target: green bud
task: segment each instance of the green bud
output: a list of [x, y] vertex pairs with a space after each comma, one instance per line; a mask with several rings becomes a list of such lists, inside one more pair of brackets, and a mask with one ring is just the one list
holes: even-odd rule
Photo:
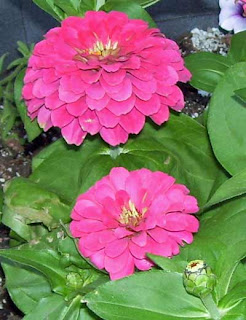
[[206, 296], [210, 294], [213, 290], [216, 283], [216, 277], [212, 272], [211, 268], [202, 260], [194, 260], [189, 263], [186, 268], [183, 275], [184, 285], [187, 292], [193, 295], [201, 298]]

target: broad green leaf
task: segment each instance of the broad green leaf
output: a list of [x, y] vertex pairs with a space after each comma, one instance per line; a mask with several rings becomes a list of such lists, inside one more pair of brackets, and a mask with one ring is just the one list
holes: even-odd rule
[[11, 298], [19, 309], [26, 314], [31, 312], [35, 308], [39, 301], [41, 299], [51, 293], [50, 285], [43, 275], [39, 273], [33, 269], [25, 267], [16, 263], [11, 264], [7, 263], [3, 263], [2, 266], [5, 274], [6, 280], [5, 284]]
[[24, 248], [16, 248], [0, 250], [0, 257], [7, 259], [13, 262], [16, 262], [35, 269], [43, 274], [48, 280], [54, 292], [65, 295], [69, 292], [69, 288], [66, 287], [66, 274], [65, 270], [61, 267], [59, 262], [60, 258], [58, 253], [51, 249], [44, 249], [36, 250], [35, 245], [34, 247], [26, 248], [26, 244]]
[[34, 3], [40, 7], [40, 8], [48, 13], [57, 20], [60, 21], [64, 20], [65, 16], [64, 12], [60, 9], [54, 4], [54, 0], [33, 0]]
[[81, 15], [81, 12], [79, 10], [79, 3], [77, 1], [67, 0], [54, 0], [55, 5], [61, 9], [67, 16], [74, 16]]
[[131, 138], [126, 144], [121, 147], [115, 148], [110, 148], [102, 141], [96, 139], [86, 140], [81, 147], [77, 148], [73, 147], [67, 147], [65, 151], [63, 143], [57, 142], [44, 151], [34, 159], [34, 164], [35, 170], [30, 179], [37, 182], [43, 187], [58, 194], [63, 199], [70, 201], [74, 201], [79, 192], [84, 192], [99, 179], [108, 174], [112, 167], [123, 166], [131, 170], [135, 170], [144, 167], [148, 168], [154, 171], [159, 170], [166, 172], [172, 175], [176, 178], [178, 183], [186, 184], [191, 191], [192, 194], [198, 198], [200, 206], [203, 206], [211, 195], [226, 178], [224, 172], [219, 166], [213, 155], [209, 142], [205, 128], [192, 119], [184, 115], [172, 115], [168, 123], [159, 128], [146, 123], [144, 130], [136, 137]]
[[62, 202], [57, 195], [42, 188], [29, 180], [22, 178], [17, 178], [8, 183], [5, 192], [5, 203], [2, 222], [13, 230], [21, 237], [26, 240], [30, 240], [32, 237], [32, 227], [29, 225], [36, 223], [42, 223], [50, 229], [54, 228], [60, 225], [60, 221], [66, 223], [70, 221], [70, 207]]
[[234, 92], [236, 96], [240, 98], [245, 104], [246, 102], [246, 88], [242, 88], [242, 89], [235, 90], [235, 92]]
[[15, 107], [8, 99], [4, 99], [4, 107], [0, 115], [0, 124], [1, 128], [0, 129], [3, 141], [4, 140], [6, 140], [8, 138], [10, 130], [14, 127], [16, 119], [18, 115], [18, 113]]
[[239, 99], [235, 99], [234, 91], [243, 87], [246, 81], [246, 62], [238, 63], [230, 68], [226, 73], [223, 79], [219, 83], [215, 90], [210, 103], [208, 118], [208, 129], [211, 142], [216, 157], [226, 170], [232, 175], [234, 175], [245, 169], [246, 153], [246, 137], [245, 133], [246, 113], [246, 109], [244, 104]]
[[224, 75], [226, 71], [231, 65], [230, 60], [226, 57], [217, 54], [206, 52], [201, 52], [199, 53], [192, 54], [185, 58], [186, 67], [190, 70], [192, 74], [192, 78], [190, 82], [193, 87], [212, 93], [221, 79]]
[[246, 281], [244, 281], [239, 283], [231, 290], [230, 290], [228, 294], [223, 297], [219, 303], [219, 307], [223, 309], [230, 309], [237, 305], [239, 302], [244, 300], [244, 303], [246, 303]]
[[217, 262], [215, 269], [218, 275], [217, 288], [216, 293], [218, 300], [225, 296], [229, 289], [231, 278], [237, 266], [242, 259], [246, 257], [246, 240], [240, 242], [238, 242], [231, 246], [229, 246], [225, 249], [223, 250], [223, 254]]
[[[59, 195], [60, 198], [66, 201], [70, 202], [74, 201], [78, 193], [79, 188], [80, 184], [80, 179], [79, 175], [81, 168], [83, 164], [82, 159], [82, 154], [76, 151], [71, 149], [72, 150], [61, 151], [51, 154], [47, 161], [43, 161], [39, 166], [33, 173], [30, 178], [33, 181], [37, 183], [42, 187]], [[83, 160], [85, 161], [85, 157]]]
[[232, 198], [237, 197], [246, 193], [246, 170], [244, 170], [236, 174], [231, 178], [224, 182], [216, 191], [212, 197], [204, 207], [203, 209], [205, 209], [219, 203]]
[[173, 259], [168, 258], [151, 254], [148, 254], [148, 257], [157, 265], [165, 271], [168, 272], [175, 272], [183, 274], [188, 262], [184, 260], [180, 261], [177, 261], [175, 258]]
[[33, 140], [38, 136], [39, 136], [42, 131], [40, 127], [38, 125], [36, 120], [31, 121], [27, 114], [27, 108], [24, 102], [24, 101], [21, 100], [23, 84], [23, 79], [25, 74], [25, 70], [22, 70], [18, 75], [16, 78], [15, 83], [15, 102], [19, 113], [21, 118], [24, 125], [25, 130], [26, 130], [29, 142]]
[[32, 158], [32, 171], [35, 171], [40, 164], [53, 153], [60, 151], [66, 151], [68, 146], [66, 142], [62, 139], [60, 139], [55, 142], [42, 149], [39, 153]]
[[117, 281], [110, 282], [100, 287], [85, 297], [87, 304], [90, 309], [101, 317], [106, 320], [139, 320], [146, 319], [157, 320], [200, 319], [210, 319], [209, 315], [202, 303], [199, 299], [186, 293], [183, 284], [182, 275], [175, 273], [166, 273], [162, 271], [148, 271], [150, 272], [139, 273], [127, 278]]
[[115, 11], [120, 11], [124, 12], [132, 19], [140, 19], [144, 20], [148, 23], [150, 27], [156, 27], [156, 23], [154, 21], [148, 13], [140, 4], [135, 1], [131, 1], [130, 5], [128, 0], [108, 0], [105, 5], [101, 8], [107, 12], [114, 10]]
[[234, 63], [246, 61], [246, 31], [242, 31], [244, 32], [241, 32], [234, 34], [231, 40], [230, 50], [228, 56], [229, 59]]

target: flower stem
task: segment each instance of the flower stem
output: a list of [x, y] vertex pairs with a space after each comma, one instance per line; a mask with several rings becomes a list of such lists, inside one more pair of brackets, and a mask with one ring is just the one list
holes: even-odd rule
[[211, 294], [208, 295], [204, 297], [201, 297], [201, 299], [204, 305], [209, 312], [212, 318], [212, 319], [216, 320], [220, 320], [221, 318], [221, 316], [216, 304], [215, 303], [213, 299]]

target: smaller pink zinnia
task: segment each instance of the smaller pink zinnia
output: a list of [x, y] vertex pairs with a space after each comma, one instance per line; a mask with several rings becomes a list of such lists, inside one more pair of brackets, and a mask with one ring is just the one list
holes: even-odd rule
[[70, 226], [71, 234], [79, 239], [79, 249], [82, 255], [87, 258], [99, 269], [106, 269], [109, 273], [112, 280], [118, 279], [132, 274], [135, 268], [142, 270], [148, 270], [154, 265], [146, 256], [146, 252], [167, 257], [179, 254], [179, 245], [184, 245], [183, 241], [189, 244], [193, 241], [193, 233], [198, 231], [199, 221], [191, 214], [199, 211], [196, 198], [189, 195], [189, 191], [184, 185], [176, 184], [174, 178], [162, 172], [152, 172], [146, 168], [130, 172], [124, 168], [119, 167], [111, 170], [110, 174], [99, 181], [85, 193], [79, 196], [71, 216], [73, 220]]

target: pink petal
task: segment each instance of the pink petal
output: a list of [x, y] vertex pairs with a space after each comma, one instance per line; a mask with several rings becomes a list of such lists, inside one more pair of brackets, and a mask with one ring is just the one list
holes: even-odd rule
[[83, 115], [79, 117], [79, 122], [82, 129], [84, 131], [88, 132], [92, 135], [98, 133], [101, 127], [97, 116], [95, 112], [88, 109]]
[[49, 68], [51, 69], [44, 69], [43, 72], [43, 79], [44, 83], [48, 84], [54, 82], [58, 79], [58, 77], [56, 73], [55, 69]]
[[153, 239], [154, 240], [159, 243], [163, 243], [167, 241], [168, 239], [168, 232], [165, 230], [161, 228], [157, 227], [151, 230], [148, 230], [148, 233]]
[[160, 125], [165, 122], [168, 121], [170, 114], [169, 109], [166, 105], [162, 104], [160, 107], [160, 108], [157, 113], [151, 115], [150, 117], [156, 124]]
[[126, 78], [125, 79], [122, 83], [122, 85], [119, 92], [113, 93], [108, 91], [108, 95], [113, 99], [120, 102], [124, 101], [130, 98], [132, 94], [132, 84], [130, 80], [131, 79]]
[[65, 102], [61, 100], [60, 100], [58, 92], [55, 92], [49, 96], [45, 97], [45, 104], [47, 108], [53, 110], [60, 107], [61, 106], [65, 104]]
[[77, 101], [72, 103], [66, 104], [66, 108], [67, 110], [72, 116], [77, 117], [81, 116], [88, 108], [86, 101], [84, 97], [82, 97]]
[[118, 239], [114, 241], [107, 244], [105, 248], [105, 253], [108, 257], [113, 258], [115, 258], [122, 254], [126, 249], [128, 246], [128, 240], [125, 238], [121, 239]]
[[85, 70], [81, 71], [81, 76], [82, 80], [89, 84], [95, 83], [96, 82], [100, 79], [101, 75], [101, 69], [100, 71], [94, 70]]
[[128, 236], [133, 235], [133, 232], [128, 230], [124, 227], [119, 227], [115, 229], [114, 232], [115, 236], [119, 239], [124, 238]]
[[195, 197], [191, 196], [186, 195], [188, 196], [185, 197], [184, 204], [184, 212], [187, 213], [196, 213], [199, 211], [198, 202], [197, 204], [197, 199]]
[[119, 122], [120, 118], [107, 109], [106, 108], [100, 111], [96, 111], [96, 113], [101, 124], [103, 126], [107, 128], [114, 128]]
[[40, 127], [46, 131], [51, 127], [52, 127], [51, 116], [50, 110], [49, 110], [44, 107], [43, 107], [39, 109], [37, 120], [39, 124]]
[[33, 92], [32, 94], [33, 88], [33, 83], [27, 83], [29, 84], [25, 84], [22, 91], [23, 98], [27, 100], [29, 99], [33, 99], [34, 97]]
[[134, 87], [133, 86], [133, 91], [137, 97], [141, 100], [146, 101], [151, 99], [152, 95], [152, 93], [151, 92], [139, 90], [138, 88]]
[[99, 100], [103, 98], [105, 94], [105, 91], [101, 85], [100, 82], [96, 82], [98, 83], [94, 83], [89, 86], [86, 90], [87, 95], [91, 98], [94, 99]]
[[141, 100], [138, 98], [136, 98], [136, 102], [135, 105], [138, 110], [142, 113], [147, 116], [152, 115], [158, 112], [161, 106], [160, 100], [158, 95], [157, 94], [153, 94], [150, 100], [146, 101]]
[[172, 255], [172, 242], [168, 241], [165, 243], [160, 244], [152, 240], [151, 243], [151, 248], [148, 252], [153, 254], [162, 256], [167, 257], [171, 257]]
[[152, 262], [146, 259], [140, 259], [134, 258], [134, 263], [137, 269], [141, 270], [142, 271], [146, 271], [151, 269], [154, 265]]
[[40, 107], [44, 105], [44, 100], [42, 99], [38, 99], [34, 98], [34, 99], [27, 101], [26, 104], [28, 108], [28, 112], [31, 113], [35, 112], [40, 109]]
[[123, 101], [116, 101], [112, 99], [109, 102], [107, 106], [108, 111], [109, 110], [117, 116], [121, 116], [120, 115], [129, 113], [133, 108], [135, 104], [136, 100], [135, 96], [133, 94], [130, 98]]
[[[103, 223], [97, 220], [85, 219], [82, 220], [77, 222], [77, 229], [78, 227], [81, 232], [95, 232], [103, 230], [106, 228]], [[93, 234], [92, 235], [93, 237]]]
[[109, 257], [110, 256], [105, 256], [105, 269], [110, 273], [117, 273], [120, 271], [124, 270], [126, 266], [128, 263], [128, 261], [130, 254], [128, 249], [126, 249], [122, 254], [117, 257], [113, 258]]
[[53, 125], [58, 127], [61, 128], [69, 124], [74, 118], [73, 116], [68, 113], [66, 108], [65, 106], [61, 106], [61, 107], [56, 109], [51, 112], [51, 118]]
[[137, 234], [133, 237], [131, 239], [132, 242], [140, 247], [145, 247], [147, 243], [147, 233], [144, 231], [141, 232]]
[[193, 216], [188, 214], [175, 213], [171, 213], [166, 215], [162, 217], [161, 224], [159, 221], [158, 224], [163, 228], [164, 228], [169, 231], [184, 231], [197, 232], [199, 228], [199, 223], [197, 219]]
[[78, 101], [81, 96], [80, 94], [76, 94], [71, 91], [65, 91], [60, 85], [59, 92], [59, 99], [63, 101], [63, 102], [70, 103], [77, 101]]
[[101, 250], [97, 252], [92, 254], [90, 257], [91, 262], [99, 269], [104, 269], [105, 265], [104, 262], [105, 256], [104, 249]]
[[99, 111], [105, 108], [108, 104], [110, 100], [110, 97], [106, 94], [105, 94], [102, 99], [97, 100], [92, 98], [88, 96], [86, 96], [86, 102], [88, 106], [91, 110], [95, 110]]
[[[101, 242], [99, 242], [99, 240], [97, 236], [97, 232], [94, 232], [94, 233], [90, 233], [84, 237], [83, 245], [84, 247], [92, 252], [100, 250], [104, 248], [105, 246], [105, 244]], [[83, 228], [81, 229], [81, 222], [85, 221], [83, 220], [80, 222], [78, 222], [78, 226], [76, 227], [83, 231]], [[87, 232], [89, 231], [93, 232], [93, 231], [89, 229], [88, 228]], [[94, 220], [90, 220], [88, 221], [92, 221]], [[84, 220], [86, 221], [87, 219]]]
[[113, 168], [110, 172], [109, 176], [112, 183], [116, 190], [124, 190], [125, 188], [125, 182], [127, 178], [129, 175], [129, 171], [122, 167], [117, 167], [119, 168]]
[[142, 91], [145, 91], [153, 93], [156, 91], [157, 87], [157, 83], [155, 79], [153, 79], [149, 81], [144, 81], [129, 75], [129, 79], [131, 80], [133, 85], [137, 88]]
[[183, 245], [184, 245], [183, 242], [184, 241], [189, 244], [191, 244], [193, 241], [193, 236], [191, 232], [185, 231], [179, 231], [177, 232], [168, 232], [169, 236], [177, 242], [178, 244]]
[[110, 279], [113, 280], [117, 280], [122, 278], [125, 277], [132, 275], [134, 272], [134, 261], [132, 256], [130, 254], [129, 256], [125, 266], [124, 267], [121, 271], [117, 272], [111, 272], [110, 275]]
[[121, 116], [120, 120], [120, 124], [124, 130], [130, 133], [138, 134], [142, 129], [145, 123], [145, 116], [141, 113], [135, 108], [133, 108], [128, 114], [124, 115]]
[[64, 127], [63, 127], [61, 131], [63, 136], [67, 142], [69, 144], [81, 145], [85, 138], [87, 133], [82, 130], [77, 119], [74, 119], [71, 123]]
[[131, 253], [135, 258], [140, 259], [144, 259], [146, 257], [146, 253], [149, 252], [150, 249], [148, 243], [146, 246], [142, 247], [141, 247], [137, 245], [132, 241], [130, 241], [129, 244], [129, 249]]
[[128, 133], [119, 125], [118, 125], [114, 128], [107, 128], [103, 127], [100, 131], [100, 134], [104, 141], [105, 141], [111, 145], [114, 146], [124, 143], [128, 140]]
[[103, 69], [102, 75], [104, 79], [108, 84], [109, 85], [113, 86], [118, 85], [123, 81], [126, 75], [126, 71], [122, 69], [121, 69], [115, 72], [107, 72], [104, 70]]

